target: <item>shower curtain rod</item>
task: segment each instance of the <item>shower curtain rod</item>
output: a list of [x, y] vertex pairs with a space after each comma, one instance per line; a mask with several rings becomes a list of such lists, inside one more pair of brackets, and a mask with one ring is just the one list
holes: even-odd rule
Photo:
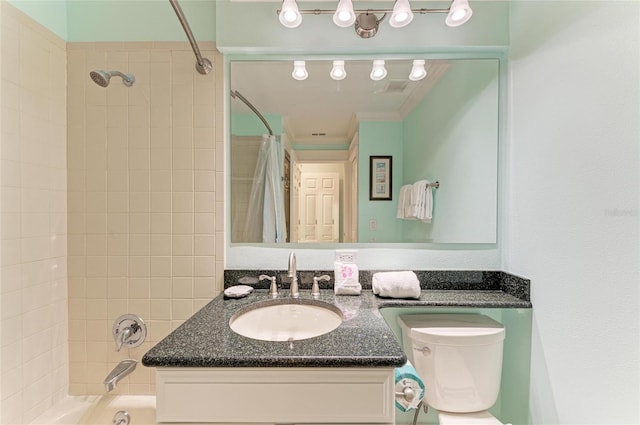
[[184, 30], [193, 50], [197, 60], [196, 67], [197, 71], [201, 74], [205, 75], [209, 73], [212, 69], [212, 64], [210, 60], [202, 57], [198, 45], [194, 38], [190, 27], [177, 0], [169, 0]]
[[244, 96], [237, 91], [231, 90], [231, 96], [234, 98], [238, 97], [237, 98], [239, 99], [249, 107], [258, 117], [263, 123], [268, 130], [269, 134], [269, 135], [273, 136], [273, 131], [264, 117]]

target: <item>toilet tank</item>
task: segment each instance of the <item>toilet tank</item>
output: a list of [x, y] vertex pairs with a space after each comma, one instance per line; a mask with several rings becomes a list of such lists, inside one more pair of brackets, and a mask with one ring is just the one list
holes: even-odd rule
[[474, 412], [489, 409], [497, 400], [500, 387], [505, 330], [502, 324], [484, 315], [472, 314], [419, 314], [398, 316], [398, 322], [401, 328], [404, 350], [425, 384], [425, 398], [429, 406], [441, 411], [459, 413]]

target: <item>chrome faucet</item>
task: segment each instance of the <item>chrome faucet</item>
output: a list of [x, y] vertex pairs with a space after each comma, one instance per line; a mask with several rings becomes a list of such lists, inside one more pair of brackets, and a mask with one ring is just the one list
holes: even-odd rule
[[115, 389], [117, 385], [122, 379], [130, 374], [136, 369], [137, 361], [133, 359], [125, 359], [120, 362], [109, 374], [104, 380], [105, 390], [109, 392]]
[[291, 277], [290, 296], [294, 298], [298, 298], [299, 294], [297, 274], [296, 267], [296, 257], [294, 252], [289, 253], [288, 266], [288, 276]]

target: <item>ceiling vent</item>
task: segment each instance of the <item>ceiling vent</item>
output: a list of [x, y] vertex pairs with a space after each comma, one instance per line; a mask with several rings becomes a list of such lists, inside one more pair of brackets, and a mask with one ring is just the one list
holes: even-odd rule
[[386, 87], [383, 91], [383, 92], [392, 93], [403, 93], [407, 86], [408, 86], [409, 80], [389, 80], [389, 81]]

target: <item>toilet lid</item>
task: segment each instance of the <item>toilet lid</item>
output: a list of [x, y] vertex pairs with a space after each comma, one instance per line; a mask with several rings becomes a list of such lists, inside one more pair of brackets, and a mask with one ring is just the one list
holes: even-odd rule
[[501, 422], [487, 411], [483, 411], [479, 412], [461, 413], [438, 412], [439, 425], [503, 425], [503, 423]]
[[403, 330], [414, 340], [429, 343], [448, 345], [480, 345], [497, 343], [505, 339], [505, 330], [503, 325], [487, 316], [474, 314], [420, 314], [418, 315], [407, 315], [399, 316], [398, 321]]

